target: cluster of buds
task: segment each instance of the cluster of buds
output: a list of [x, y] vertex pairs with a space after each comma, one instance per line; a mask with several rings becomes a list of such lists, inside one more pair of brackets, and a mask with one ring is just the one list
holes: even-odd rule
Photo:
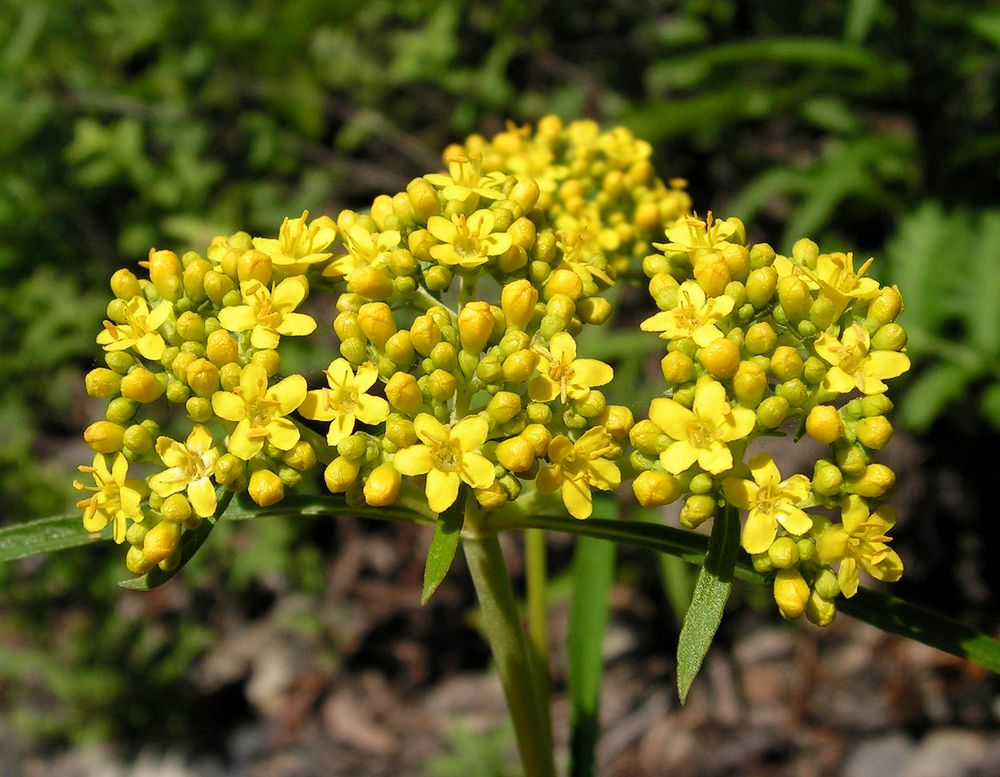
[[[884, 382], [909, 370], [905, 332], [895, 320], [903, 304], [897, 289], [864, 276], [871, 260], [856, 269], [851, 254], [823, 254], [812, 240], [798, 240], [790, 257], [780, 256], [767, 244], [747, 245], [744, 225], [738, 219], [716, 220], [710, 215], [704, 220], [687, 215], [666, 231], [667, 241], [643, 261], [651, 296], [661, 311], [640, 324], [643, 331], [658, 332], [668, 345], [660, 366], [668, 389], [650, 404], [647, 418], [633, 426], [631, 463], [639, 472], [632, 485], [638, 502], [649, 507], [683, 499], [679, 521], [695, 529], [727, 504], [746, 512], [740, 540], [759, 572], [774, 572], [774, 597], [782, 614], [791, 620], [804, 614], [817, 625], [828, 625], [836, 614], [834, 598], [857, 593], [859, 568], [880, 581], [896, 581], [903, 572], [899, 556], [888, 546], [895, 513], [881, 502], [895, 481], [893, 471], [872, 457], [887, 444], [894, 430], [885, 416], [892, 408]], [[749, 445], [758, 437], [787, 433], [829, 446], [830, 456], [816, 460], [813, 472], [783, 476], [771, 456], [762, 452], [747, 458]]]
[[[579, 520], [591, 516], [594, 490], [615, 491], [628, 476], [642, 506], [663, 505], [684, 496], [681, 522], [695, 528], [727, 502], [748, 511], [742, 543], [760, 570], [775, 570], [775, 597], [784, 615], [829, 623], [835, 596], [856, 591], [858, 566], [883, 581], [898, 578], [902, 565], [887, 545], [892, 512], [877, 503], [893, 483], [892, 471], [870, 459], [891, 437], [884, 381], [907, 370], [898, 294], [855, 271], [850, 255], [820, 254], [814, 243], [801, 240], [787, 259], [765, 245], [747, 246], [741, 222], [692, 218], [683, 181], [662, 182], [651, 169], [649, 145], [620, 127], [603, 133], [593, 122], [546, 118], [535, 129], [511, 127], [489, 140], [476, 135], [444, 152], [445, 171], [416, 178], [400, 193], [376, 197], [367, 211], [285, 219], [275, 238], [242, 233], [214, 238], [204, 253], [151, 250], [141, 278], [126, 268], [115, 273], [105, 326], [98, 336], [106, 363], [86, 376], [88, 394], [108, 401], [104, 419], [91, 424], [83, 435], [95, 453], [81, 506], [90, 532], [112, 524], [115, 541], [130, 544], [125, 564], [135, 575], [178, 564], [181, 537], [217, 513], [219, 494], [245, 492], [261, 507], [276, 504], [312, 470], [349, 505], [384, 507], [401, 501], [437, 515], [454, 507], [485, 513], [520, 500], [552, 500]], [[641, 325], [668, 341], [662, 367], [668, 388], [637, 425], [630, 408], [609, 403], [604, 392], [615, 376], [612, 365], [578, 352], [577, 334], [613, 318], [608, 291], [630, 268], [642, 266], [659, 313]], [[765, 454], [743, 461], [751, 440], [795, 423], [832, 450], [811, 474], [783, 478]], [[284, 369], [283, 343], [323, 332], [316, 319], [323, 298], [332, 303], [339, 357], [303, 375]], [[821, 506], [840, 521], [805, 512]], [[133, 464], [147, 474], [130, 478]]]

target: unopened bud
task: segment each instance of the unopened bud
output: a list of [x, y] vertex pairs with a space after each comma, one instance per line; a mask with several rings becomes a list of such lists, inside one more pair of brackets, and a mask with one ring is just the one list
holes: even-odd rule
[[121, 379], [121, 392], [123, 397], [142, 403], [151, 403], [160, 397], [164, 393], [166, 385], [165, 375], [162, 381], [159, 377], [143, 367], [137, 367]]
[[674, 502], [681, 495], [681, 487], [677, 478], [664, 472], [653, 470], [647, 470], [639, 474], [632, 483], [633, 492], [639, 504], [644, 507], [657, 507]]
[[810, 595], [810, 589], [797, 568], [779, 570], [776, 575], [773, 588], [774, 598], [783, 617], [789, 620], [795, 620], [803, 615]]
[[362, 305], [358, 313], [358, 324], [368, 339], [379, 348], [383, 347], [389, 338], [398, 330], [391, 311], [388, 305], [382, 302], [371, 302]]
[[256, 471], [251, 475], [248, 488], [248, 492], [252, 500], [260, 506], [267, 507], [280, 502], [284, 496], [284, 483], [277, 474], [269, 470], [263, 469]]
[[97, 453], [108, 454], [122, 450], [124, 430], [121, 425], [105, 420], [95, 422], [86, 428], [83, 436], [86, 443]]
[[735, 343], [726, 338], [717, 338], [706, 346], [700, 349], [697, 355], [699, 361], [712, 376], [721, 379], [728, 379], [734, 375], [740, 363], [740, 349]]
[[366, 481], [363, 490], [365, 501], [372, 506], [386, 506], [392, 504], [397, 498], [401, 485], [401, 476], [391, 463], [384, 462], [373, 470]]
[[85, 375], [85, 385], [86, 393], [92, 397], [105, 399], [114, 397], [119, 394], [122, 376], [110, 369], [104, 368], [95, 368]]
[[805, 422], [806, 432], [814, 439], [821, 443], [830, 444], [841, 437], [844, 433], [844, 425], [836, 408], [830, 405], [817, 405], [810, 410]]
[[142, 552], [145, 559], [152, 564], [158, 563], [169, 557], [178, 546], [181, 534], [181, 528], [178, 524], [164, 520], [149, 530], [145, 535], [143, 542]]

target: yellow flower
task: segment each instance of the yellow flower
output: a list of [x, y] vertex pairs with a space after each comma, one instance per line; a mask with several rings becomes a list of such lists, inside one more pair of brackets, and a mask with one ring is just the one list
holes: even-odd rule
[[494, 171], [482, 177], [482, 164], [479, 158], [456, 155], [449, 161], [449, 174], [428, 174], [423, 177], [436, 187], [441, 189], [445, 199], [465, 202], [475, 195], [494, 200], [504, 199], [505, 194], [497, 190], [506, 183], [507, 177], [502, 173]]
[[494, 465], [478, 452], [489, 434], [488, 421], [477, 415], [467, 417], [447, 428], [429, 414], [420, 413], [414, 420], [414, 432], [422, 442], [399, 449], [391, 463], [401, 474], [412, 476], [426, 474], [426, 495], [430, 509], [438, 514], [446, 510], [456, 501], [461, 481], [475, 488], [488, 488], [495, 480]]
[[217, 504], [215, 490], [211, 479], [214, 473], [215, 464], [219, 457], [219, 450], [213, 446], [212, 435], [204, 425], [196, 425], [183, 444], [163, 435], [157, 439], [156, 450], [167, 470], [151, 475], [148, 480], [150, 489], [158, 495], [165, 498], [186, 489], [186, 494], [196, 515], [203, 518], [214, 515]]
[[135, 297], [126, 303], [124, 315], [126, 323], [117, 325], [110, 321], [104, 321], [104, 329], [97, 337], [97, 343], [101, 345], [108, 351], [118, 351], [134, 348], [140, 355], [149, 360], [156, 361], [162, 357], [166, 347], [165, 341], [157, 330], [168, 318], [172, 309], [171, 303], [164, 300], [151, 311], [144, 297]]
[[388, 230], [374, 235], [359, 224], [353, 224], [345, 231], [344, 240], [348, 253], [335, 259], [323, 272], [323, 276], [348, 276], [359, 269], [367, 267], [382, 269], [387, 265], [390, 253], [400, 244], [401, 238], [400, 232], [396, 230]]
[[559, 396], [562, 400], [586, 398], [592, 388], [605, 385], [613, 379], [614, 373], [610, 366], [596, 359], [576, 358], [577, 348], [575, 339], [566, 332], [560, 332], [553, 335], [549, 343], [549, 349], [535, 348], [540, 355], [538, 369], [541, 374], [532, 379], [528, 385], [528, 395], [535, 402], [548, 402]]
[[100, 532], [108, 523], [113, 522], [113, 535], [116, 543], [124, 543], [128, 518], [138, 522], [142, 520], [141, 500], [146, 494], [145, 484], [141, 480], [127, 479], [128, 461], [120, 452], [115, 457], [109, 471], [106, 457], [101, 454], [95, 455], [92, 466], [78, 466], [79, 471], [93, 475], [96, 486], [87, 486], [77, 481], [73, 482], [74, 489], [93, 492], [92, 496], [78, 502], [76, 507], [84, 509], [83, 523], [87, 532]]
[[304, 210], [300, 218], [293, 219], [285, 218], [279, 230], [279, 235], [277, 239], [257, 237], [253, 239], [253, 246], [259, 251], [270, 256], [272, 263], [290, 273], [301, 272], [310, 265], [327, 259], [333, 254], [326, 250], [337, 236], [337, 229], [333, 220], [327, 216], [320, 216], [307, 225], [309, 210]]
[[793, 535], [804, 535], [812, 526], [812, 519], [797, 506], [809, 496], [811, 489], [810, 481], [805, 475], [797, 474], [783, 481], [778, 468], [771, 457], [763, 452], [753, 457], [748, 464], [754, 481], [729, 477], [723, 481], [723, 490], [729, 503], [749, 513], [742, 532], [742, 544], [747, 553], [761, 553], [767, 550], [776, 537], [778, 523]]
[[891, 540], [887, 533], [895, 523], [894, 511], [888, 506], [883, 506], [870, 514], [865, 502], [860, 496], [850, 495], [841, 503], [842, 523], [830, 526], [819, 534], [816, 545], [819, 560], [825, 564], [840, 562], [838, 580], [841, 591], [847, 599], [855, 595], [859, 584], [858, 566], [875, 579], [886, 582], [895, 582], [901, 577], [903, 569], [901, 558], [888, 545]]
[[751, 409], [731, 406], [727, 400], [724, 387], [714, 380], [702, 378], [696, 386], [692, 411], [670, 398], [655, 398], [650, 405], [649, 418], [674, 440], [660, 455], [662, 466], [672, 474], [680, 474], [696, 463], [707, 472], [718, 474], [733, 467], [733, 459], [727, 443], [744, 438], [752, 432], [756, 421], [756, 414]]
[[281, 335], [293, 336], [310, 334], [316, 329], [316, 322], [308, 315], [292, 312], [304, 299], [308, 291], [308, 284], [303, 276], [294, 276], [283, 280], [270, 290], [257, 281], [251, 280], [241, 282], [241, 293], [247, 304], [224, 308], [218, 314], [219, 321], [225, 329], [234, 332], [251, 331], [251, 345], [258, 349], [273, 349], [277, 347]]
[[232, 392], [219, 391], [212, 395], [212, 406], [215, 414], [225, 420], [237, 422], [237, 426], [229, 437], [228, 450], [240, 459], [249, 460], [261, 451], [266, 440], [282, 451], [290, 450], [299, 440], [299, 430], [293, 422], [285, 417], [301, 405], [307, 393], [306, 380], [300, 375], [291, 375], [268, 389], [267, 374], [263, 367], [252, 362], [242, 369], [240, 383]]
[[658, 313], [642, 322], [640, 328], [644, 331], [654, 331], [661, 332], [660, 338], [667, 340], [679, 338], [691, 337], [699, 347], [705, 347], [715, 340], [725, 336], [716, 324], [730, 313], [734, 306], [734, 298], [724, 295], [708, 299], [702, 287], [696, 281], [686, 281], [678, 288], [678, 304], [671, 309]]
[[547, 454], [552, 465], [541, 470], [537, 478], [537, 488], [543, 493], [552, 493], [560, 488], [565, 507], [576, 519], [587, 519], [592, 513], [592, 487], [604, 490], [615, 490], [621, 485], [621, 474], [617, 464], [603, 457], [613, 448], [612, 439], [604, 427], [596, 427], [589, 430], [575, 443], [564, 435], [557, 435], [550, 443]]
[[909, 370], [910, 362], [904, 353], [882, 350], [870, 351], [870, 335], [860, 324], [854, 324], [847, 329], [840, 340], [828, 333], [820, 334], [815, 343], [816, 353], [831, 365], [821, 384], [823, 389], [839, 394], [848, 393], [855, 388], [867, 395], [883, 393], [887, 388], [883, 380], [896, 377]]
[[718, 250], [730, 242], [736, 233], [736, 227], [732, 220], [715, 220], [710, 211], [704, 220], [691, 216], [682, 217], [676, 225], [664, 231], [667, 242], [652, 244], [666, 253], [684, 253], [692, 263], [695, 257], [702, 253]]
[[327, 436], [328, 445], [334, 446], [353, 433], [356, 421], [371, 425], [385, 421], [389, 413], [389, 406], [387, 400], [366, 393], [375, 383], [378, 377], [378, 370], [370, 363], [361, 364], [356, 375], [347, 359], [339, 358], [330, 364], [326, 373], [329, 387], [309, 391], [299, 410], [300, 414], [308, 419], [331, 422]]
[[834, 253], [832, 254], [820, 254], [817, 258], [815, 270], [808, 273], [823, 295], [832, 301], [838, 314], [844, 310], [852, 299], [870, 299], [878, 295], [880, 288], [878, 281], [863, 276], [874, 260], [870, 258], [855, 272], [852, 253]]
[[466, 218], [464, 214], [455, 215], [450, 220], [439, 216], [431, 216], [428, 220], [427, 228], [431, 235], [442, 243], [432, 246], [429, 250], [432, 257], [443, 264], [450, 265], [458, 265], [464, 268], [475, 268], [489, 261], [490, 257], [502, 254], [512, 246], [512, 237], [506, 232], [494, 233], [495, 217], [491, 211], [482, 209], [476, 211]]

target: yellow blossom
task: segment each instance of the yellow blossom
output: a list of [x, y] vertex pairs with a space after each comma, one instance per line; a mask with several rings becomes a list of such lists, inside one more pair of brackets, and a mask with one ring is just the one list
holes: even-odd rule
[[859, 583], [858, 566], [875, 579], [886, 582], [895, 582], [901, 577], [903, 569], [901, 558], [888, 545], [891, 540], [887, 533], [895, 523], [894, 511], [888, 506], [883, 506], [870, 514], [865, 502], [860, 496], [850, 495], [841, 503], [842, 523], [831, 525], [819, 534], [816, 545], [819, 559], [824, 565], [839, 562], [838, 581], [842, 593], [849, 599], [857, 592]]
[[666, 242], [652, 244], [666, 253], [684, 253], [692, 263], [695, 257], [701, 253], [719, 250], [729, 243], [736, 234], [736, 226], [732, 220], [717, 221], [710, 211], [703, 221], [695, 216], [684, 216], [672, 227], [665, 230]]
[[442, 193], [446, 199], [465, 203], [475, 195], [493, 200], [504, 199], [504, 193], [498, 190], [507, 182], [507, 176], [499, 172], [492, 172], [483, 177], [481, 158], [459, 155], [454, 155], [449, 162], [447, 175], [441, 174], [428, 174], [423, 177], [436, 187], [442, 189]]
[[612, 284], [613, 280], [603, 267], [594, 262], [605, 262], [603, 253], [592, 241], [586, 240], [580, 231], [568, 229], [562, 229], [557, 232], [557, 244], [563, 254], [555, 265], [556, 269], [569, 269], [579, 276], [582, 282], [586, 283], [597, 279], [608, 285]]
[[156, 450], [167, 469], [148, 477], [149, 487], [155, 493], [164, 498], [184, 490], [196, 515], [203, 518], [214, 515], [217, 504], [215, 490], [211, 480], [220, 452], [213, 445], [212, 435], [204, 425], [196, 425], [183, 444], [163, 435], [157, 439]]
[[592, 388], [605, 385], [613, 379], [614, 373], [610, 366], [596, 359], [576, 358], [577, 348], [575, 339], [566, 332], [558, 332], [551, 337], [548, 350], [535, 348], [540, 355], [538, 366], [539, 374], [528, 383], [528, 395], [535, 402], [548, 402], [559, 396], [562, 400], [586, 398]]
[[164, 300], [151, 311], [144, 297], [135, 297], [126, 303], [124, 311], [125, 324], [118, 324], [105, 320], [104, 329], [97, 335], [97, 342], [108, 351], [121, 351], [132, 347], [144, 358], [154, 361], [161, 359], [166, 348], [165, 341], [157, 330], [168, 318], [172, 309], [171, 303]]
[[552, 464], [539, 472], [536, 483], [540, 492], [551, 493], [559, 489], [567, 510], [577, 519], [586, 519], [592, 514], [592, 486], [602, 490], [615, 490], [621, 485], [621, 474], [617, 464], [604, 457], [613, 449], [612, 439], [604, 427], [596, 427], [589, 430], [576, 442], [563, 435], [558, 435], [552, 439], [548, 449], [548, 457]]
[[294, 336], [311, 334], [316, 328], [316, 322], [309, 315], [293, 312], [304, 299], [308, 291], [308, 284], [303, 276], [294, 276], [283, 280], [270, 290], [256, 280], [241, 282], [241, 293], [247, 304], [224, 308], [219, 313], [218, 318], [223, 327], [232, 332], [251, 330], [251, 345], [257, 349], [275, 349], [282, 335]]
[[91, 466], [78, 466], [79, 471], [92, 475], [96, 485], [88, 486], [77, 481], [73, 482], [74, 489], [93, 492], [92, 496], [78, 502], [76, 507], [84, 509], [83, 524], [87, 532], [99, 532], [109, 523], [113, 522], [113, 534], [115, 542], [121, 544], [125, 539], [128, 518], [134, 521], [142, 521], [141, 499], [147, 494], [143, 481], [127, 478], [128, 462], [124, 455], [117, 453], [109, 470], [106, 457], [102, 454], [95, 455]]
[[727, 401], [724, 387], [713, 379], [703, 378], [697, 383], [693, 405], [691, 411], [671, 398], [659, 398], [651, 401], [649, 419], [674, 440], [660, 455], [662, 466], [672, 474], [680, 474], [696, 463], [704, 470], [713, 474], [724, 472], [733, 466], [733, 459], [728, 443], [747, 437], [753, 430], [756, 420], [756, 414], [748, 408], [734, 407]]
[[730, 313], [734, 306], [734, 301], [730, 296], [722, 295], [708, 299], [702, 287], [696, 281], [686, 281], [678, 288], [678, 304], [671, 309], [658, 313], [642, 322], [640, 328], [644, 331], [654, 331], [661, 332], [660, 338], [667, 340], [689, 337], [693, 338], [697, 346], [704, 347], [725, 334], [715, 325]]
[[827, 332], [820, 335], [814, 344], [817, 354], [831, 365], [822, 382], [822, 389], [839, 394], [847, 393], [856, 389], [867, 395], [883, 393], [887, 388], [883, 380], [897, 377], [909, 369], [911, 363], [905, 354], [893, 351], [880, 350], [870, 351], [870, 335], [860, 324], [854, 324], [845, 331], [840, 339]]
[[427, 227], [431, 235], [441, 242], [430, 248], [430, 256], [445, 265], [458, 265], [467, 269], [477, 267], [488, 262], [490, 257], [500, 255], [512, 246], [512, 237], [505, 232], [494, 233], [495, 217], [491, 211], [482, 209], [476, 211], [467, 217], [463, 214], [454, 215], [450, 220], [439, 216], [430, 216]]
[[821, 254], [817, 257], [816, 268], [808, 273], [823, 295], [832, 301], [838, 315], [845, 309], [852, 299], [871, 299], [878, 295], [880, 290], [879, 284], [874, 278], [862, 277], [875, 259], [869, 258], [856, 272], [854, 268], [853, 253], [834, 253], [832, 254]]
[[307, 224], [309, 212], [305, 209], [299, 218], [283, 220], [277, 239], [257, 237], [252, 240], [254, 248], [270, 257], [274, 265], [290, 273], [303, 271], [307, 266], [326, 260], [332, 255], [327, 249], [333, 242], [337, 235], [337, 229], [333, 220], [327, 216], [321, 216]]
[[308, 392], [299, 409], [300, 414], [309, 419], [331, 422], [327, 436], [328, 445], [335, 446], [353, 433], [356, 421], [371, 425], [382, 423], [390, 413], [387, 400], [366, 393], [375, 383], [378, 377], [378, 371], [370, 362], [359, 366], [356, 375], [347, 359], [339, 358], [330, 364], [326, 372], [329, 388], [322, 388]]
[[742, 532], [742, 544], [747, 553], [761, 553], [767, 550], [776, 537], [778, 523], [793, 535], [804, 535], [812, 526], [812, 519], [797, 506], [809, 496], [811, 489], [810, 480], [805, 475], [797, 474], [785, 480], [781, 479], [780, 471], [771, 457], [764, 452], [753, 457], [748, 463], [753, 481], [729, 477], [723, 481], [723, 490], [729, 503], [749, 513]]
[[216, 415], [225, 420], [237, 422], [237, 426], [229, 437], [228, 450], [240, 459], [249, 460], [261, 451], [266, 440], [282, 451], [290, 450], [298, 441], [300, 434], [295, 424], [285, 417], [301, 405], [307, 393], [306, 380], [300, 375], [291, 375], [268, 389], [267, 373], [263, 367], [255, 363], [250, 363], [244, 367], [240, 375], [240, 382], [233, 392], [218, 391], [212, 395], [212, 407]]
[[344, 240], [348, 253], [335, 259], [323, 272], [323, 276], [349, 276], [357, 270], [368, 267], [379, 269], [386, 267], [391, 252], [400, 244], [401, 238], [400, 232], [396, 230], [388, 230], [374, 235], [359, 224], [353, 224], [344, 232]]
[[488, 421], [477, 415], [466, 417], [449, 427], [443, 425], [429, 414], [421, 413], [413, 420], [414, 432], [422, 442], [399, 449], [391, 464], [403, 475], [413, 476], [426, 474], [426, 495], [430, 509], [438, 514], [446, 510], [456, 501], [461, 481], [476, 489], [491, 487], [495, 479], [494, 465], [479, 452], [489, 433]]

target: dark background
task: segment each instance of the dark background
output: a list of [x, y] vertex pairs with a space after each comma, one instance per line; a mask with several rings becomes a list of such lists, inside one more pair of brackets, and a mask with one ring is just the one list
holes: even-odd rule
[[[115, 0], [0, 0], [0, 498], [3, 525], [71, 509], [73, 467], [89, 459], [80, 432], [100, 410], [82, 391], [82, 376], [100, 356], [94, 342], [114, 268], [134, 265], [153, 246], [185, 250], [236, 228], [270, 236], [284, 216], [359, 208], [440, 165], [441, 149], [475, 131], [485, 135], [550, 114], [624, 124], [653, 143], [659, 175], [686, 178], [697, 209], [746, 219], [751, 236], [786, 252], [799, 236], [876, 261], [873, 272], [903, 289], [914, 370], [895, 384], [897, 436], [890, 458], [899, 475], [897, 545], [908, 571], [894, 591], [996, 633], [996, 434], [1000, 424], [1000, 11], [990, 2], [659, 2], [399, 2]], [[508, 774], [511, 741], [461, 565], [427, 609], [417, 605], [425, 533], [419, 529], [305, 520], [220, 527], [206, 551], [175, 582], [149, 595], [123, 593], [113, 585], [124, 573], [119, 548], [91, 548], [0, 568], [0, 759], [19, 774], [262, 774]], [[627, 551], [621, 555], [607, 655], [603, 762], [606, 774], [850, 774], [873, 758], [885, 773], [907, 773], [946, 751], [951, 775], [999, 772], [997, 683], [974, 668], [840, 620], [830, 631], [782, 623], [760, 591], [741, 591], [700, 683], [682, 712], [671, 689], [676, 623], [655, 558]], [[565, 728], [562, 652], [569, 541], [553, 538], [553, 640], [557, 724]]]

